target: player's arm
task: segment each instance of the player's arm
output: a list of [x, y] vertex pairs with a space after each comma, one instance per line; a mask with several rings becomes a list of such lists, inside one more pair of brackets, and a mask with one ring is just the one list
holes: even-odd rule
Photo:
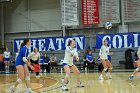
[[75, 54], [73, 54], [77, 61], [79, 61], [79, 57], [78, 52], [76, 48], [73, 49], [74, 53]]
[[99, 52], [99, 56], [101, 59], [102, 51], [102, 47]]
[[67, 51], [72, 55], [74, 55], [75, 52], [68, 46], [66, 47], [66, 51]]
[[30, 53], [27, 58], [27, 59], [29, 63], [32, 55], [32, 54], [33, 53]]
[[27, 49], [24, 48], [22, 52], [23, 58], [22, 56], [23, 63], [24, 61], [27, 65], [28, 66], [33, 70], [34, 68], [33, 67], [27, 58], [28, 54], [27, 56], [28, 52], [27, 54]]
[[139, 54], [140, 56], [140, 47], [139, 47], [137, 52], [137, 56], [140, 57]]

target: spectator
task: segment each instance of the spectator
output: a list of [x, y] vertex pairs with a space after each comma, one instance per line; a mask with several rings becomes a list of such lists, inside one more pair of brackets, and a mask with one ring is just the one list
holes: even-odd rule
[[4, 61], [3, 54], [0, 54], [0, 62], [3, 62]]
[[52, 69], [54, 69], [55, 68], [58, 73], [57, 63], [57, 59], [55, 55], [56, 54], [52, 54], [51, 58], [50, 59]]
[[[50, 59], [47, 55], [46, 53], [43, 58], [44, 64], [43, 69], [45, 67], [46, 68], [46, 72], [49, 73], [50, 73]], [[44, 70], [43, 71], [44, 73]]]
[[4, 59], [3, 54], [0, 54], [0, 71], [1, 71], [5, 70]]
[[85, 70], [86, 66], [86, 56], [88, 52], [89, 49], [88, 48], [85, 52], [85, 54], [83, 55], [84, 67], [83, 67]]
[[84, 62], [85, 67], [89, 68], [87, 69], [94, 68], [94, 62], [92, 52], [91, 50], [87, 50], [87, 52], [85, 56], [85, 64]]

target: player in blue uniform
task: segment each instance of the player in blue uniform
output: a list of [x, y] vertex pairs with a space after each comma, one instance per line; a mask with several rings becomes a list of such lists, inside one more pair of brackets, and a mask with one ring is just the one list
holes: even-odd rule
[[27, 93], [35, 93], [31, 90], [30, 85], [30, 76], [29, 71], [27, 66], [28, 66], [33, 70], [34, 69], [32, 65], [30, 63], [27, 58], [28, 58], [29, 51], [28, 48], [29, 48], [31, 44], [31, 41], [28, 37], [26, 40], [25, 38], [22, 44], [21, 43], [21, 48], [18, 56], [17, 57], [15, 65], [16, 65], [16, 68], [18, 72], [18, 78], [14, 86], [11, 86], [10, 89], [12, 91], [15, 93], [18, 93], [16, 90], [17, 85], [21, 83], [22, 83], [22, 82], [25, 78], [26, 83], [25, 81], [27, 87], [26, 92]]
[[140, 68], [140, 63], [139, 65], [140, 61], [140, 48], [139, 46], [137, 53], [138, 59], [137, 63], [138, 61], [138, 67], [134, 70], [133, 74], [129, 76], [129, 80], [133, 80], [135, 75], [139, 72]]

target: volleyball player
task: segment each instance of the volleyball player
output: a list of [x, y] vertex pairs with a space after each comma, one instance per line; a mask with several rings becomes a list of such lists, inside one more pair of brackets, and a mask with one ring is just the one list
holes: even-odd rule
[[5, 73], [9, 73], [9, 70], [10, 58], [11, 53], [7, 50], [9, 49], [7, 47], [6, 50], [4, 53], [4, 57], [5, 69]]
[[68, 80], [70, 76], [70, 71], [72, 70], [74, 73], [75, 74], [77, 75], [77, 87], [84, 87], [80, 81], [80, 72], [74, 64], [73, 61], [74, 56], [78, 62], [79, 60], [78, 54], [76, 48], [74, 48], [75, 46], [75, 41], [74, 40], [70, 40], [68, 43], [68, 46], [66, 47], [64, 61], [63, 62], [63, 66], [66, 74], [64, 79], [62, 79], [62, 90], [64, 91], [68, 91], [69, 90], [66, 85], [67, 85], [69, 81]]
[[34, 48], [34, 51], [29, 55], [29, 59], [34, 68], [33, 72], [37, 73], [36, 74], [36, 78], [39, 79], [40, 78], [39, 74], [40, 70], [40, 63], [39, 65], [40, 61], [40, 53], [39, 53], [37, 48]]
[[137, 53], [138, 59], [139, 57], [138, 62], [138, 67], [134, 70], [133, 74], [129, 76], [129, 80], [133, 80], [134, 76], [140, 69], [140, 48], [139, 46]]
[[107, 70], [108, 69], [107, 77], [110, 79], [112, 78], [111, 73], [112, 69], [112, 65], [108, 59], [109, 52], [108, 41], [106, 40], [104, 40], [102, 47], [101, 47], [99, 55], [104, 69], [103, 69], [101, 74], [99, 78], [99, 80], [103, 80], [104, 78], [103, 77], [105, 73]]
[[22, 83], [24, 80], [25, 79], [26, 83], [25, 81], [26, 84], [26, 88], [27, 86], [26, 91], [26, 93], [34, 93], [31, 88], [30, 85], [30, 76], [29, 71], [27, 66], [28, 66], [33, 70], [34, 69], [32, 65], [30, 63], [27, 58], [28, 56], [29, 51], [28, 48], [29, 48], [31, 44], [31, 40], [29, 38], [25, 38], [27, 39], [24, 39], [23, 43], [21, 44], [21, 48], [18, 56], [16, 60], [16, 63], [15, 63], [17, 71], [18, 71], [18, 78], [15, 84], [15, 85], [10, 87], [10, 90], [15, 93], [18, 93], [16, 89], [17, 85]]

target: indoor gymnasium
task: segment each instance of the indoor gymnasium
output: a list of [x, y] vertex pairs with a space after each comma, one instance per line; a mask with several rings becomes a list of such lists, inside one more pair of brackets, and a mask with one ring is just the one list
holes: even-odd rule
[[0, 93], [140, 93], [140, 72], [139, 74], [140, 66], [140, 0], [0, 0]]

